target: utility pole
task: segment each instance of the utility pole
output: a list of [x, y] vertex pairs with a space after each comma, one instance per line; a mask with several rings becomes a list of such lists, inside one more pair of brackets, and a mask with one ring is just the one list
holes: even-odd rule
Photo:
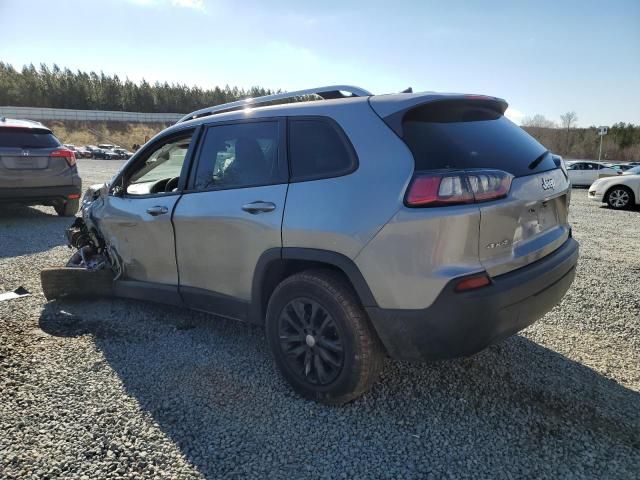
[[608, 127], [604, 126], [600, 126], [598, 129], [598, 134], [600, 137], [599, 153], [598, 160], [599, 161], [601, 160], [602, 146], [603, 138], [608, 132]]

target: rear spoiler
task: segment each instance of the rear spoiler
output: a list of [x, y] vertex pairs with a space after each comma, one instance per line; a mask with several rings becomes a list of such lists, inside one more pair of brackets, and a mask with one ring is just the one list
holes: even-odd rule
[[375, 112], [398, 136], [402, 137], [402, 122], [405, 115], [410, 111], [418, 107], [428, 104], [440, 102], [461, 102], [476, 105], [480, 104], [484, 107], [492, 110], [502, 115], [508, 107], [508, 103], [505, 100], [495, 97], [480, 95], [447, 94], [433, 93], [421, 93], [419, 94], [407, 94], [385, 95], [373, 96], [369, 98], [369, 103], [371, 107]]

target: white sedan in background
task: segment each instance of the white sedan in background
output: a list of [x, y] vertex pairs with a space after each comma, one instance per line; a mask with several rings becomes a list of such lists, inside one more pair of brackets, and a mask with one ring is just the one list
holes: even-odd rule
[[629, 169], [621, 175], [615, 177], [601, 178], [592, 183], [588, 192], [588, 197], [592, 200], [602, 203], [607, 203], [612, 209], [624, 209], [636, 205], [640, 205], [640, 166]]
[[596, 180], [603, 177], [616, 176], [620, 173], [615, 169], [598, 162], [582, 161], [573, 161], [571, 162], [567, 162], [567, 169], [572, 185], [577, 186], [589, 186]]

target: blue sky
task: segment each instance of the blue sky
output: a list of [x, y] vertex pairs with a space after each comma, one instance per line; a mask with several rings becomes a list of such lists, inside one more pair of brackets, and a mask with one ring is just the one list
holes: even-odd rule
[[377, 93], [397, 92], [411, 85], [415, 91], [431, 90], [489, 94], [505, 98], [510, 104], [510, 115], [517, 120], [524, 115], [542, 114], [555, 121], [565, 111], [576, 110], [579, 126], [606, 125], [619, 121], [640, 123], [640, 0], [582, 1], [414, 1], [341, 1], [241, 0], [0, 0], [0, 59], [19, 67], [26, 63], [55, 63], [75, 69], [103, 71], [136, 80], [180, 82], [205, 87], [227, 84], [248, 87], [256, 85], [289, 90], [334, 83], [359, 85]]

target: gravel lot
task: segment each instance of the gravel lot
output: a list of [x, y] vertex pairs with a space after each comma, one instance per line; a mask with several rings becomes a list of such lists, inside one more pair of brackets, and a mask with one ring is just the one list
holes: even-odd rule
[[[57, 218], [51, 208], [0, 207], [0, 292], [24, 285], [33, 296], [0, 303], [0, 478], [119, 478], [123, 477], [202, 478], [492, 478], [540, 477], [638, 478], [640, 466], [640, 211], [615, 212], [587, 201], [586, 190], [573, 190], [572, 222], [582, 253], [576, 282], [559, 307], [521, 334], [470, 359], [430, 364], [387, 363], [380, 383], [368, 394], [343, 408], [329, 408], [298, 399], [275, 373], [262, 329], [196, 313], [134, 301], [46, 302], [40, 291], [39, 270], [64, 263], [70, 254], [62, 235], [70, 220]], [[80, 169], [86, 185], [107, 180], [121, 162], [80, 160]]]

